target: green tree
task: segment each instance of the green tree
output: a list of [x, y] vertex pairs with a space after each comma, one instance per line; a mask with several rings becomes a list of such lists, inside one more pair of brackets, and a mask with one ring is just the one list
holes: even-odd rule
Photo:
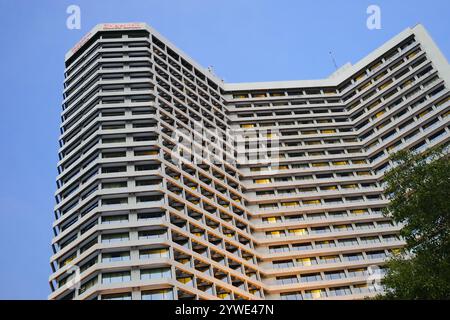
[[396, 166], [385, 174], [386, 193], [391, 201], [384, 213], [391, 217], [394, 221], [403, 225], [402, 234], [407, 244], [404, 250], [388, 261], [388, 270], [382, 282], [386, 290], [384, 295], [377, 297], [383, 299], [450, 299], [450, 163], [446, 147], [433, 148], [421, 154], [414, 153], [407, 151], [401, 151], [393, 155], [392, 159]]

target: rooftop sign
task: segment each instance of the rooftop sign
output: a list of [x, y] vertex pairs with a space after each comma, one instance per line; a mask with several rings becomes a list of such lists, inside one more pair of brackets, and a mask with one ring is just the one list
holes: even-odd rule
[[142, 23], [110, 23], [106, 24], [101, 24], [102, 30], [126, 30], [139, 29], [144, 28], [145, 25]]
[[103, 31], [126, 30], [130, 30], [145, 29], [145, 24], [143, 23], [104, 23], [106, 24], [102, 24], [98, 25], [92, 30], [88, 33], [70, 50], [66, 56], [67, 60], [68, 56], [72, 55], [80, 49], [97, 31]]

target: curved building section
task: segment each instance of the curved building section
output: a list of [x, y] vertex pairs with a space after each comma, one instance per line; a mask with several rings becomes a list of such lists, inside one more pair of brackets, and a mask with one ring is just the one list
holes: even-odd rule
[[405, 244], [399, 235], [400, 227], [381, 214], [388, 201], [383, 194], [383, 175], [392, 165], [388, 154], [401, 149], [423, 150], [432, 146], [447, 143], [449, 136], [449, 64], [421, 25], [406, 30], [353, 66], [347, 65], [325, 80], [227, 84], [203, 68], [145, 23], [99, 24], [66, 55], [66, 63], [56, 198], [50, 299], [357, 299], [376, 294], [378, 287], [372, 283], [383, 274], [384, 260]]

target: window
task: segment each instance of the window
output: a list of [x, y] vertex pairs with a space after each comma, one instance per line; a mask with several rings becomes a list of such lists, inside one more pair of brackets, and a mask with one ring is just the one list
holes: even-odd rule
[[311, 229], [311, 233], [314, 234], [321, 234], [326, 233], [331, 231], [329, 227], [327, 226], [325, 227], [312, 227]]
[[383, 251], [379, 251], [375, 252], [367, 252], [367, 257], [370, 259], [382, 259], [386, 258], [386, 253]]
[[322, 263], [336, 263], [340, 262], [340, 257], [337, 255], [332, 255], [330, 256], [324, 256], [320, 257], [321, 264]]
[[305, 298], [308, 299], [317, 299], [328, 296], [327, 295], [326, 292], [324, 289], [316, 289], [312, 290], [306, 290], [305, 293]]
[[306, 235], [308, 233], [307, 230], [308, 229], [302, 228], [298, 229], [292, 229], [288, 230], [290, 236], [299, 236]]
[[263, 221], [266, 223], [276, 223], [277, 221], [277, 217], [266, 217], [268, 218], [263, 218]]
[[337, 296], [350, 295], [351, 293], [351, 291], [349, 287], [339, 287], [335, 288], [331, 288], [330, 291], [330, 295], [333, 296]]
[[366, 214], [367, 212], [367, 210], [363, 209], [353, 209], [355, 210], [351, 210], [351, 214], [359, 215], [363, 214]]
[[297, 259], [297, 263], [302, 266], [311, 266], [317, 264], [317, 262], [316, 258], [312, 257], [305, 257], [307, 258], [303, 258]]
[[323, 186], [319, 188], [323, 191], [329, 191], [336, 190], [338, 189], [336, 185], [332, 185], [330, 186]]
[[369, 286], [366, 284], [359, 284], [354, 286], [355, 293], [365, 293], [374, 292], [376, 291], [374, 286]]
[[378, 236], [374, 236], [370, 237], [367, 237], [361, 238], [361, 243], [366, 244], [373, 244], [381, 242]]
[[269, 210], [278, 208], [278, 205], [275, 203], [270, 203], [266, 204], [259, 204], [258, 207], [263, 210]]
[[171, 289], [165, 289], [163, 290], [157, 290], [147, 291], [143, 291], [141, 297], [142, 300], [173, 300], [173, 293]]
[[111, 173], [124, 172], [126, 171], [126, 167], [124, 166], [119, 166], [117, 167], [103, 167], [102, 169], [102, 173]]
[[336, 166], [341, 166], [350, 164], [347, 162], [349, 161], [337, 161], [333, 162], [333, 165]]
[[275, 269], [276, 268], [286, 268], [293, 267], [294, 265], [292, 260], [286, 260], [284, 261], [273, 261], [272, 263]]
[[97, 256], [95, 256], [95, 257], [87, 262], [81, 266], [80, 271], [81, 273], [85, 271], [92, 266], [97, 263]]
[[280, 299], [283, 300], [303, 300], [301, 292], [291, 292], [289, 293], [281, 293], [280, 295]]
[[164, 197], [161, 195], [149, 195], [147, 196], [140, 196], [136, 197], [136, 201], [137, 203], [150, 202], [155, 202], [162, 201], [160, 200]]
[[400, 240], [398, 239], [400, 238], [396, 235], [385, 235], [384, 237], [383, 235], [383, 240], [386, 242], [391, 242]]
[[159, 150], [136, 150], [134, 153], [135, 156], [150, 156], [157, 155], [159, 154]]
[[267, 184], [271, 182], [271, 180], [269, 179], [258, 179], [254, 180], [254, 183], [259, 184]]
[[388, 221], [385, 221], [381, 222], [377, 222], [378, 227], [385, 228], [391, 227], [393, 226], [392, 222]]
[[302, 215], [294, 215], [290, 216], [287, 216], [285, 217], [286, 221], [300, 221], [304, 220], [304, 216]]
[[275, 194], [274, 191], [258, 191], [257, 190], [256, 195], [259, 196], [273, 195]]
[[112, 243], [129, 240], [129, 234], [127, 233], [119, 233], [115, 234], [103, 234], [102, 237], [102, 243]]
[[131, 280], [131, 276], [130, 271], [124, 271], [122, 272], [118, 272], [106, 273], [102, 275], [102, 282], [103, 284], [114, 283], [126, 282]]
[[272, 231], [266, 232], [267, 237], [278, 238], [285, 235], [285, 232], [282, 230], [278, 230], [280, 231]]
[[318, 199], [313, 199], [315, 200], [304, 200], [303, 203], [305, 205], [320, 205], [321, 203], [322, 202]]
[[289, 252], [289, 246], [287, 245], [282, 245], [280, 246], [273, 246], [269, 247], [269, 251], [270, 253], [274, 253]]
[[160, 211], [158, 212], [139, 212], [138, 215], [138, 220], [151, 220], [164, 219], [165, 213]]
[[347, 246], [358, 245], [358, 242], [356, 238], [351, 238], [353, 239], [342, 239], [338, 240], [339, 245], [343, 246]]
[[87, 281], [83, 284], [81, 285], [79, 290], [79, 294], [81, 294], [88, 290], [90, 288], [96, 285], [98, 281], [98, 277], [96, 275], [95, 277]]
[[151, 269], [141, 270], [140, 275], [141, 273], [140, 278], [141, 280], [158, 279], [164, 279], [171, 278], [171, 272], [170, 268], [159, 268], [157, 269]]
[[295, 276], [282, 276], [275, 278], [277, 279], [277, 283], [282, 284], [287, 284], [298, 283], [298, 278]]
[[102, 143], [106, 144], [113, 143], [117, 143], [126, 142], [125, 137], [118, 137], [116, 138], [104, 138], [102, 139]]
[[330, 280], [335, 280], [345, 278], [345, 272], [343, 271], [339, 271], [335, 272], [325, 272], [325, 279]]
[[140, 250], [139, 255], [140, 259], [145, 259], [160, 258], [164, 258], [169, 257], [169, 252], [168, 248], [159, 248], [157, 249], [148, 249]]
[[166, 230], [164, 229], [160, 229], [158, 230], [153, 230], [139, 231], [138, 236], [139, 240], [146, 239], [150, 239], [165, 238], [166, 232]]
[[102, 154], [102, 158], [113, 158], [124, 157], [126, 156], [126, 152], [124, 151], [120, 151], [122, 152], [112, 152], [104, 153]]
[[103, 224], [116, 223], [120, 223], [128, 221], [128, 215], [115, 215], [113, 216], [103, 216], [102, 218], [102, 222]]
[[355, 261], [362, 260], [363, 258], [362, 254], [358, 253], [359, 254], [344, 254], [343, 257], [345, 261]]
[[310, 243], [301, 243], [299, 244], [293, 244], [292, 247], [293, 250], [299, 250], [299, 251], [312, 249], [312, 244]]
[[193, 285], [193, 277], [191, 276], [187, 276], [185, 277], [178, 277], [177, 280], [178, 281], [186, 285], [194, 286]]
[[312, 167], [324, 167], [329, 165], [328, 162], [322, 162], [318, 163], [312, 163]]
[[102, 199], [102, 205], [114, 205], [127, 204], [128, 202], [128, 198], [111, 198], [109, 199]]
[[112, 262], [125, 261], [130, 260], [130, 254], [127, 250], [126, 252], [121, 252], [107, 253], [103, 253], [102, 256], [102, 262]]
[[101, 296], [101, 300], [131, 300], [131, 293], [119, 293], [117, 294], [109, 294], [103, 295]]
[[361, 277], [367, 275], [367, 272], [365, 268], [358, 268], [356, 269], [349, 269], [348, 272], [349, 276], [352, 277]]
[[283, 207], [294, 207], [299, 206], [299, 202], [297, 201], [294, 201], [290, 202], [282, 202], [281, 205]]
[[356, 229], [361, 230], [373, 229], [375, 228], [374, 224], [370, 222], [371, 223], [363, 223], [355, 224], [356, 228]]
[[352, 230], [352, 226], [350, 225], [334, 225], [333, 227], [334, 231], [341, 231]]
[[317, 241], [315, 242], [316, 248], [324, 248], [335, 247], [336, 245], [334, 241], [335, 240], [323, 240], [321, 241]]

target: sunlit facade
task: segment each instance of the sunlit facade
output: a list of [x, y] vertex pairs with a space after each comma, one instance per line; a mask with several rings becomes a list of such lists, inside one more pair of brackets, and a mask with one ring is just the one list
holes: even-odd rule
[[152, 28], [142, 23], [96, 25], [66, 56], [66, 61], [55, 214], [50, 299], [134, 299], [138, 300], [245, 299], [359, 299], [376, 294], [378, 276], [383, 274], [384, 260], [405, 244], [399, 235], [400, 227], [381, 214], [388, 201], [382, 193], [383, 174], [392, 165], [388, 154], [401, 149], [422, 150], [449, 141], [449, 97], [450, 69], [446, 60], [422, 26], [407, 29], [354, 65], [347, 64], [324, 80], [248, 83], [225, 83], [210, 71], [200, 66]]

